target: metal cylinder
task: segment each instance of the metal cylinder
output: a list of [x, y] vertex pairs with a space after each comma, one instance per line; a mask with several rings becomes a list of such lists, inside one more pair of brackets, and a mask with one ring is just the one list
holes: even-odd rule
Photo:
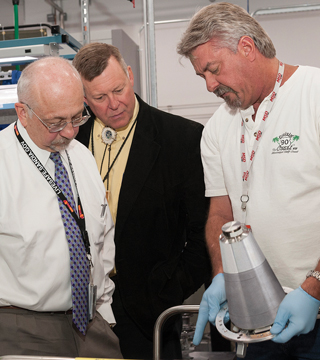
[[220, 246], [224, 273], [226, 292], [228, 303], [230, 319], [234, 325], [241, 329], [253, 330], [266, 327], [273, 324], [278, 308], [285, 295], [284, 291], [257, 243], [254, 238], [251, 230], [236, 220], [223, 225], [220, 237]]

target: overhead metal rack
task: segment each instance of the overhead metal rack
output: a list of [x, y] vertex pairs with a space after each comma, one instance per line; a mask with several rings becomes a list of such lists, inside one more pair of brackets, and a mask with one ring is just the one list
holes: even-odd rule
[[[76, 53], [83, 45], [75, 39], [57, 24], [53, 26], [45, 24], [34, 24], [32, 25], [22, 25], [21, 28], [40, 27], [49, 27], [51, 31], [52, 36], [46, 36], [18, 39], [6, 40], [0, 41], [0, 80], [10, 79], [11, 74], [11, 70], [3, 71], [2, 67], [21, 65], [27, 64], [45, 56], [60, 56], [72, 60]], [[12, 117], [16, 117], [14, 109], [14, 102], [10, 103], [0, 103], [0, 129], [10, 122]], [[14, 87], [15, 85], [0, 85], [0, 91], [7, 91], [10, 86]], [[61, 49], [65, 50], [73, 53], [64, 54], [60, 54]], [[12, 27], [6, 27], [1, 30], [7, 30], [12, 29]]]
[[[0, 66], [8, 66], [27, 63], [36, 60], [29, 57], [39, 58], [38, 57], [51, 55], [52, 56], [59, 56], [59, 45], [65, 44], [74, 51], [77, 52], [80, 48], [83, 45], [75, 39], [57, 24], [53, 26], [49, 26], [51, 30], [52, 36], [37, 37], [33, 38], [19, 39], [0, 41], [0, 58], [2, 59]], [[60, 55], [66, 58], [73, 58], [74, 54], [69, 54], [67, 55]], [[26, 58], [14, 59], [17, 57], [28, 57]], [[8, 57], [8, 61], [4, 60]]]

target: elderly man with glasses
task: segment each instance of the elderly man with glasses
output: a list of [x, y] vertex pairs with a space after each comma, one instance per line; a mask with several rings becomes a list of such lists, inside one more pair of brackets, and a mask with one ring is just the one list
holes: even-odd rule
[[111, 328], [115, 321], [111, 307], [114, 285], [108, 276], [114, 265], [114, 227], [106, 200], [104, 188], [93, 157], [85, 147], [74, 139], [81, 125], [87, 121], [89, 115], [82, 116], [84, 108], [81, 79], [74, 67], [67, 61], [61, 58], [48, 57], [34, 62], [23, 71], [18, 84], [18, 101], [15, 105], [18, 121], [0, 132], [0, 265], [1, 272], [0, 293], [0, 355], [25, 355], [79, 357], [122, 358], [117, 338]]

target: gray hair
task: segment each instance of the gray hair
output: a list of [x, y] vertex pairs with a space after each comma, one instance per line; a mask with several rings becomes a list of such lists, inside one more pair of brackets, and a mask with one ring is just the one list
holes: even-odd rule
[[203, 8], [194, 15], [180, 41], [177, 46], [177, 52], [184, 57], [191, 59], [193, 50], [200, 45], [214, 39], [218, 40], [217, 48], [227, 48], [236, 54], [238, 44], [241, 37], [246, 36], [251, 37], [260, 53], [267, 58], [275, 58], [276, 52], [273, 43], [261, 25], [242, 8], [239, 6], [224, 2], [211, 4]]
[[35, 100], [34, 97], [34, 89], [41, 84], [45, 85], [47, 81], [51, 82], [52, 81], [63, 84], [63, 81], [68, 81], [67, 76], [74, 75], [78, 80], [81, 85], [81, 78], [78, 72], [72, 64], [71, 62], [61, 57], [58, 57], [48, 56], [35, 61], [28, 65], [22, 72], [17, 85], [17, 89], [18, 101], [25, 103], [32, 107]]

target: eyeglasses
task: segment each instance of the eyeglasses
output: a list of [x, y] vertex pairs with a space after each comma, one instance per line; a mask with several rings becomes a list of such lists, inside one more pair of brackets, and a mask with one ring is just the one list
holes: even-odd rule
[[21, 103], [26, 105], [32, 112], [40, 121], [49, 131], [51, 133], [59, 132], [63, 130], [67, 125], [67, 124], [71, 123], [73, 127], [78, 127], [82, 125], [87, 122], [87, 121], [91, 116], [88, 111], [86, 106], [85, 108], [87, 115], [74, 119], [68, 122], [59, 122], [51, 125], [47, 125], [33, 110], [28, 104], [21, 102]]

